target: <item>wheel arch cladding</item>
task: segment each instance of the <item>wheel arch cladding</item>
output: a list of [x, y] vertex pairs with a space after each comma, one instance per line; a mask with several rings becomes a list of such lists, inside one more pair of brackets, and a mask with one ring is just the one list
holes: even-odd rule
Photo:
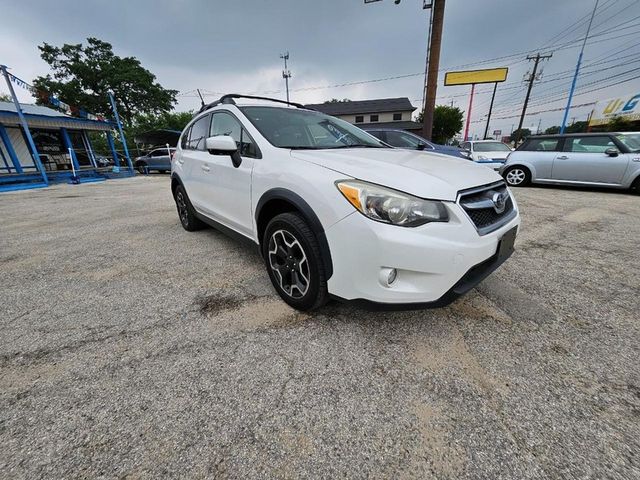
[[171, 191], [173, 196], [175, 196], [175, 192], [177, 188], [179, 185], [183, 185], [178, 175], [174, 173], [171, 177]]
[[332, 260], [330, 250], [323, 226], [314, 211], [304, 199], [297, 194], [289, 190], [281, 188], [274, 188], [264, 193], [258, 202], [256, 209], [255, 216], [259, 243], [262, 245], [264, 233], [269, 222], [276, 215], [287, 212], [297, 212], [306, 220], [316, 237], [321, 251], [325, 274], [327, 280], [332, 277], [333, 271]]

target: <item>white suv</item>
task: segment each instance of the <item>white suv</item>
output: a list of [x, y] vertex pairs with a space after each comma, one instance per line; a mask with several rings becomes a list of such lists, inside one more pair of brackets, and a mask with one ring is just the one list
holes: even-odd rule
[[[504, 182], [495, 172], [461, 159], [389, 148], [374, 137], [346, 122], [291, 103], [257, 97], [226, 95], [216, 102], [203, 107], [183, 131], [172, 165], [172, 189], [182, 227], [191, 232], [208, 224], [258, 246], [275, 289], [290, 306], [303, 310], [319, 307], [330, 297], [378, 306], [429, 307], [446, 305], [481, 281], [511, 255], [519, 220], [517, 205]], [[234, 98], [251, 98], [283, 103], [287, 106], [236, 104]]]

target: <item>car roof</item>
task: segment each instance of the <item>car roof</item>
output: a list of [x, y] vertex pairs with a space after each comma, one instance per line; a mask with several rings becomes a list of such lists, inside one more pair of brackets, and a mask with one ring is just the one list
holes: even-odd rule
[[[551, 138], [574, 137], [587, 137], [591, 136], [614, 135], [618, 135], [622, 133], [616, 132], [586, 132], [582, 133], [548, 134], [532, 135], [526, 139], [540, 139]], [[626, 132], [629, 133], [635, 133], [633, 132]]]

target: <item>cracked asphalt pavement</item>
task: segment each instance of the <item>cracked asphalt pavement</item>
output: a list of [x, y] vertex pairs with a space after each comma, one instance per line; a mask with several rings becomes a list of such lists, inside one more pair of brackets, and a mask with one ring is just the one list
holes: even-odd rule
[[523, 220], [514, 257], [468, 295], [445, 309], [401, 312], [370, 312], [335, 303], [309, 315], [293, 311], [277, 298], [257, 253], [211, 229], [189, 234], [180, 227], [170, 193], [168, 176], [155, 176], [10, 193], [0, 196], [0, 261], [2, 305], [0, 328], [0, 478], [127, 478], [188, 477], [243, 478], [369, 478], [640, 479], [640, 321], [640, 197], [621, 192], [543, 188], [515, 189]]

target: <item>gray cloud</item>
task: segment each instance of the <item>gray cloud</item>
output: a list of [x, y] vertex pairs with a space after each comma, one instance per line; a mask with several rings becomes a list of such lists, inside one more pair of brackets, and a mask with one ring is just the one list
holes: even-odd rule
[[[212, 92], [258, 92], [283, 90], [279, 52], [291, 51], [292, 99], [311, 103], [334, 97], [358, 99], [399, 96], [407, 96], [419, 107], [422, 94], [422, 76], [334, 88], [298, 91], [306, 88], [423, 72], [426, 47], [427, 13], [421, 9], [421, 0], [404, 0], [397, 6], [388, 0], [365, 6], [363, 0], [216, 0], [104, 1], [39, 0], [27, 2], [5, 2], [0, 37], [0, 60], [12, 67], [15, 74], [27, 80], [47, 72], [47, 65], [40, 60], [36, 46], [44, 41], [55, 44], [81, 42], [89, 35], [111, 42], [119, 55], [134, 55], [155, 74], [163, 85], [186, 93], [199, 87]], [[441, 67], [453, 67], [535, 49], [555, 35], [564, 32], [574, 21], [588, 13], [593, 3], [582, 0], [486, 1], [448, 0], [446, 9]], [[517, 118], [497, 119], [518, 113], [525, 92], [521, 80], [529, 65], [523, 55], [487, 63], [479, 67], [510, 66], [509, 81], [499, 87], [492, 129], [499, 128], [507, 132]], [[617, 32], [613, 31], [586, 48], [585, 63], [640, 51], [633, 35], [609, 41]], [[614, 16], [593, 30], [597, 33], [640, 14], [640, 6], [637, 0], [600, 1], [604, 6], [594, 25]], [[559, 50], [545, 66], [543, 81], [574, 67], [578, 48]], [[438, 89], [439, 103], [453, 102], [463, 109], [467, 109], [467, 87], [443, 87], [441, 79]], [[535, 85], [532, 104], [544, 102], [548, 96], [569, 87], [570, 78]], [[636, 81], [575, 98], [578, 104], [633, 91], [640, 84]], [[481, 133], [484, 126], [481, 120], [487, 111], [489, 93], [479, 93], [472, 117], [474, 133]], [[524, 126], [536, 125], [541, 117], [543, 128], [561, 121], [561, 111], [528, 118]], [[624, 65], [608, 72], [594, 73], [581, 79], [582, 84], [595, 81], [605, 82], [608, 76], [625, 70]], [[195, 108], [199, 102], [194, 96], [182, 95], [178, 108]], [[530, 112], [563, 106], [563, 101], [531, 107]], [[578, 38], [585, 28], [571, 32], [554, 46]], [[571, 115], [584, 120], [590, 107], [579, 107]], [[640, 27], [620, 30], [618, 35], [636, 32]], [[617, 47], [631, 41], [630, 47], [620, 54]], [[477, 88], [481, 92], [489, 90], [486, 86]]]

